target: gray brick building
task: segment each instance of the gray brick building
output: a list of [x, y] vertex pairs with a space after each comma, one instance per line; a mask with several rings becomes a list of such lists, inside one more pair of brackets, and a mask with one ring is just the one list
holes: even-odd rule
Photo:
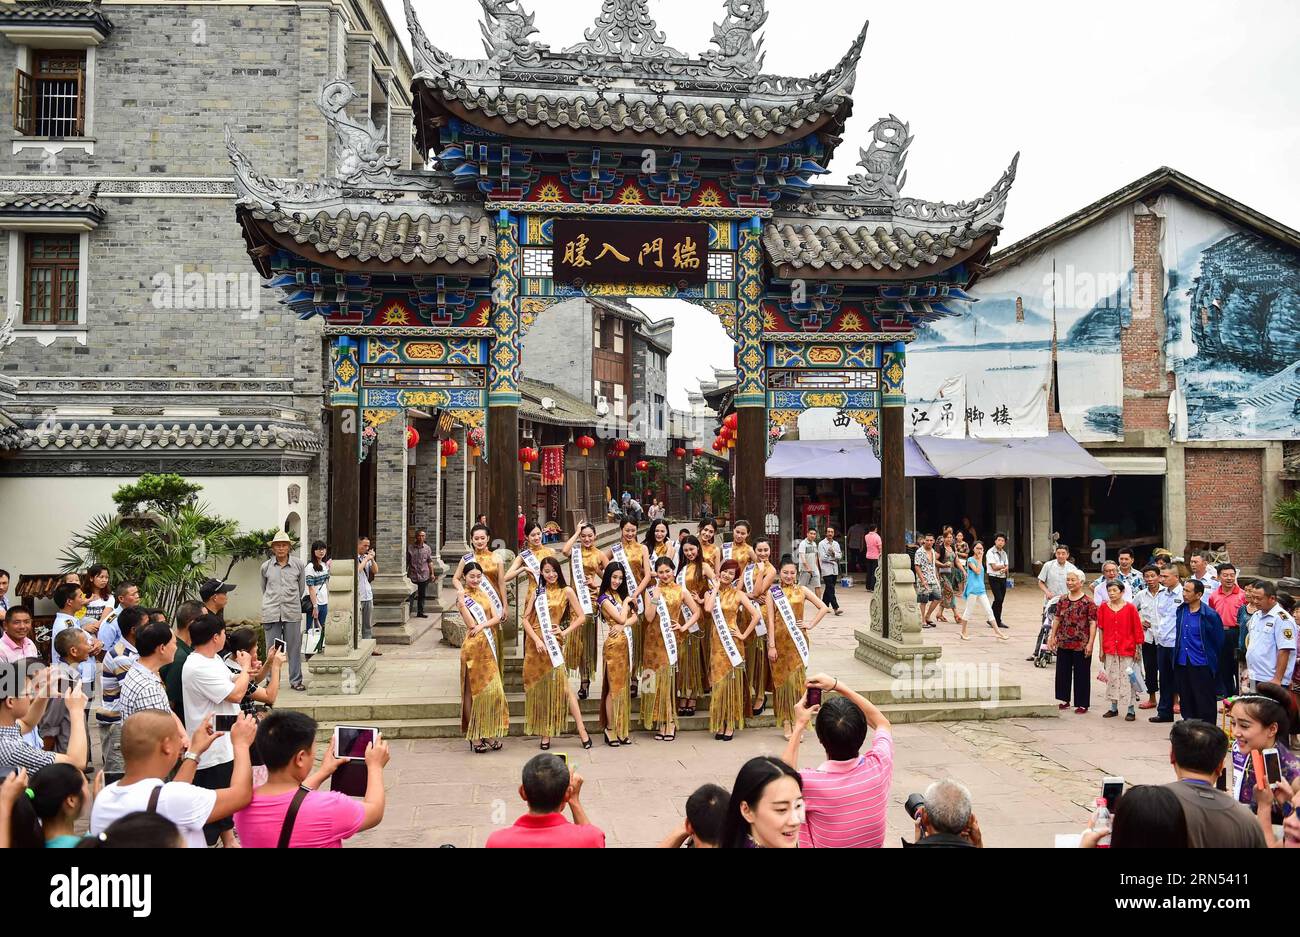
[[[26, 433], [20, 448], [0, 452], [0, 502], [11, 525], [25, 534], [0, 545], [0, 566], [19, 572], [52, 572], [70, 535], [94, 515], [112, 511], [111, 490], [142, 471], [177, 471], [198, 480], [211, 507], [248, 529], [286, 526], [306, 540], [323, 535], [327, 434], [322, 433], [322, 320], [299, 321], [250, 265], [233, 206], [235, 196], [225, 138], [227, 126], [260, 168], [279, 176], [322, 177], [332, 169], [331, 134], [316, 101], [324, 80], [351, 80], [373, 122], [391, 131], [392, 153], [410, 168], [410, 63], [381, 4], [370, 1], [260, 3], [84, 3], [71, 0], [0, 2], [0, 111], [13, 121], [10, 143], [0, 153], [0, 319], [12, 328], [13, 342], [0, 353], [5, 412]], [[256, 588], [236, 593], [236, 614], [256, 614]]]

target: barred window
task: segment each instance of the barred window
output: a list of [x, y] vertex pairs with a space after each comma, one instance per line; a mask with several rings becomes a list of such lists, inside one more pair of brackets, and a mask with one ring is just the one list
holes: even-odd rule
[[15, 93], [15, 128], [19, 134], [54, 137], [78, 137], [84, 135], [86, 58], [84, 50], [33, 50], [34, 67], [31, 73], [16, 69]]
[[708, 279], [712, 281], [730, 281], [734, 279], [734, 254], [727, 252], [710, 252], [708, 256]]
[[46, 236], [28, 235], [26, 239], [26, 261], [24, 273], [24, 294], [23, 323], [33, 325], [54, 325], [77, 324], [78, 315], [79, 237], [75, 235]]

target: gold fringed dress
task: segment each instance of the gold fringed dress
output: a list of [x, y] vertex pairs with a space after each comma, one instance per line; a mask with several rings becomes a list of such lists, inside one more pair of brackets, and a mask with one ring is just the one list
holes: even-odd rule
[[[508, 600], [508, 594], [501, 586], [500, 577], [502, 572], [500, 563], [493, 551], [479, 551], [475, 550], [473, 554], [473, 561], [481, 567], [484, 579], [498, 592], [498, 597], [503, 605], [503, 611], [502, 622], [493, 627], [497, 650], [497, 665], [499, 671], [503, 671], [503, 661], [504, 647], [502, 631]], [[489, 598], [483, 610], [491, 617], [493, 609]]]
[[[630, 595], [645, 577], [648, 563], [648, 552], [644, 545], [638, 542], [629, 547], [626, 543], [622, 543], [633, 573], [634, 581], [626, 584]], [[634, 680], [638, 679], [642, 669], [645, 619], [642, 614], [635, 614], [634, 621], [631, 626], [633, 630], [635, 658], [634, 665]], [[643, 594], [641, 603], [645, 603]], [[632, 609], [635, 613], [635, 604]]]
[[[745, 643], [746, 673], [751, 713], [765, 703], [766, 694], [771, 688], [771, 677], [767, 652], [767, 637], [759, 634], [757, 627]], [[756, 564], [753, 578], [756, 588], [773, 568], [770, 563]], [[764, 596], [760, 595], [755, 601], [761, 612], [764, 608]], [[770, 629], [771, 624], [765, 620], [764, 624]]]
[[[501, 676], [485, 630], [465, 640], [460, 653], [460, 669], [462, 693], [462, 714], [461, 727], [466, 739], [474, 740], [505, 737], [509, 731], [509, 713]], [[464, 597], [475, 601], [488, 619], [494, 616], [490, 598], [483, 589], [467, 590]]]
[[[596, 670], [597, 638], [596, 621], [599, 609], [595, 590], [591, 589], [587, 581], [570, 583], [575, 590], [586, 589], [593, 605], [593, 613], [586, 616], [583, 626], [571, 632], [565, 642], [564, 649], [567, 669], [578, 674], [581, 681], [590, 682]], [[585, 548], [575, 544], [574, 549], [581, 551], [584, 576], [599, 576], [601, 553], [597, 548]], [[572, 570], [571, 564], [566, 567], [566, 573]]]
[[[677, 696], [683, 699], [698, 699], [704, 695], [706, 688], [707, 637], [712, 626], [708, 616], [702, 616], [696, 630], [679, 636], [679, 656], [677, 674]], [[697, 572], [695, 564], [687, 564], [686, 569], [686, 587], [702, 608], [703, 596], [710, 586], [701, 572]]]
[[[609, 729], [617, 739], [628, 738], [630, 730], [630, 718], [631, 702], [630, 694], [631, 676], [631, 664], [628, 641], [628, 628], [608, 621], [608, 632], [603, 645], [604, 674], [601, 692], [600, 722], [602, 729]], [[602, 602], [608, 599], [617, 605], [617, 597], [602, 595], [597, 605], [598, 613]]]
[[[523, 675], [525, 694], [525, 735], [551, 737], [563, 734], [566, 730], [569, 716], [567, 694], [567, 672], [563, 666], [553, 667], [548, 653], [538, 649], [534, 640], [527, 638], [525, 644]], [[563, 587], [556, 585], [546, 588], [547, 603], [553, 627], [558, 634], [569, 612], [567, 594]], [[538, 621], [533, 626], [535, 631], [541, 626]]]
[[[524, 616], [532, 606], [536, 593], [538, 582], [525, 564], [523, 573], [528, 577], [529, 583], [526, 600], [520, 608], [520, 618]], [[543, 546], [532, 552], [540, 565], [545, 558], [557, 556], [555, 551], [547, 546]]]
[[[676, 668], [670, 661], [666, 640], [672, 640], [680, 658], [680, 635], [674, 632], [666, 639], [657, 616], [654, 622], [646, 624], [643, 648], [643, 669], [655, 671], [654, 692], [642, 695], [639, 701], [643, 727], [651, 730], [655, 725], [676, 723]], [[681, 622], [685, 603], [683, 590], [673, 582], [666, 586], [656, 584], [653, 588], [660, 589], [668, 609], [670, 627]], [[647, 597], [647, 610], [653, 606]]]
[[[774, 633], [777, 656], [771, 667], [774, 712], [778, 725], [788, 722], [793, 723], [793, 710], [795, 705], [806, 693], [806, 670], [799, 652], [774, 602], [772, 621], [768, 622]], [[790, 604], [796, 625], [802, 627], [805, 599], [803, 587], [796, 585], [782, 589]]]
[[[725, 732], [728, 726], [737, 731], [744, 728], [746, 693], [743, 661], [739, 666], [733, 667], [723, 643], [715, 634], [710, 643], [709, 679], [712, 695], [710, 705], [710, 730], [715, 733]], [[740, 593], [735, 587], [721, 586], [718, 597], [728, 629], [739, 648], [740, 632], [736, 624]], [[704, 617], [710, 629], [715, 628], [713, 617], [711, 612]]]

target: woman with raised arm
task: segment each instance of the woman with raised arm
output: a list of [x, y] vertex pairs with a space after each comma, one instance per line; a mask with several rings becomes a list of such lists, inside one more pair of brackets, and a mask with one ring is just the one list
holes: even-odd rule
[[648, 731], [659, 725], [655, 740], [674, 741], [677, 733], [676, 690], [675, 678], [683, 635], [698, 624], [700, 613], [699, 606], [689, 591], [674, 581], [672, 560], [662, 555], [654, 561], [656, 583], [646, 591], [645, 601], [646, 606], [643, 667], [654, 672], [654, 691], [641, 697], [641, 712], [643, 725]]
[[523, 675], [525, 694], [525, 735], [541, 736], [541, 750], [549, 750], [552, 737], [564, 733], [570, 714], [574, 720], [585, 750], [592, 744], [586, 731], [577, 698], [569, 685], [563, 650], [564, 643], [570, 631], [581, 627], [583, 622], [582, 608], [576, 592], [566, 585], [561, 562], [552, 555], [541, 561], [541, 587], [522, 620], [526, 636]]
[[[829, 610], [814, 591], [797, 583], [797, 566], [791, 561], [782, 564], [779, 573], [779, 584], [769, 588], [766, 598], [766, 613], [768, 632], [768, 658], [771, 663], [774, 713], [778, 724], [782, 727], [788, 741], [793, 731], [795, 705], [805, 696], [809, 648], [808, 633], [820, 623]], [[818, 610], [811, 623], [805, 624], [804, 617], [808, 602]]]
[[602, 552], [595, 547], [596, 531], [594, 526], [584, 521], [562, 549], [562, 553], [568, 560], [569, 576], [581, 602], [584, 614], [584, 626], [573, 632], [565, 647], [566, 665], [570, 671], [578, 673], [581, 682], [577, 698], [584, 700], [588, 698], [591, 681], [595, 672], [597, 655], [597, 596], [606, 563]]
[[712, 695], [710, 706], [710, 727], [718, 741], [730, 741], [736, 731], [744, 728], [747, 693], [745, 682], [743, 648], [746, 635], [738, 626], [739, 610], [744, 609], [750, 613], [751, 627], [762, 615], [738, 585], [739, 566], [733, 561], [726, 561], [721, 565], [716, 586], [706, 595], [704, 613], [713, 630], [711, 635], [710, 680]]
[[[633, 607], [634, 600], [627, 590], [623, 566], [609, 563], [605, 568], [599, 590], [597, 613], [607, 628], [603, 646], [604, 672], [601, 693], [600, 724], [604, 732], [604, 742], [608, 746], [630, 745], [630, 686], [632, 679], [633, 642], [631, 624], [635, 614]], [[614, 738], [610, 738], [610, 731], [614, 731]]]
[[458, 574], [462, 579], [456, 583], [458, 607], [466, 628], [466, 635], [460, 652], [460, 672], [462, 707], [461, 729], [475, 754], [500, 750], [509, 731], [509, 715], [506, 697], [498, 664], [499, 652], [499, 627], [504, 611], [495, 607], [484, 588], [486, 581], [483, 570], [474, 560], [463, 564]]
[[665, 520], [659, 519], [652, 522], [646, 533], [643, 543], [647, 550], [650, 562], [654, 563], [659, 557], [672, 557], [673, 545], [670, 539], [670, 529]]
[[543, 532], [541, 526], [535, 521], [530, 521], [524, 526], [525, 545], [503, 577], [505, 583], [509, 583], [522, 573], [527, 572], [531, 579], [525, 600], [521, 603], [517, 600], [517, 606], [525, 611], [533, 605], [541, 577], [541, 564], [544, 559], [557, 555], [552, 548], [543, 544]]
[[[746, 643], [746, 677], [752, 716], [757, 717], [764, 713], [767, 703], [767, 694], [772, 688], [772, 684], [768, 656], [768, 624], [765, 618], [759, 617]], [[755, 562], [742, 570], [742, 580], [747, 596], [761, 609], [765, 609], [766, 597], [777, 576], [777, 571], [771, 560], [771, 546], [767, 541], [761, 540], [754, 546]]]
[[605, 555], [606, 563], [617, 563], [623, 566], [628, 590], [637, 600], [633, 607], [636, 614], [635, 619], [629, 622], [633, 630], [634, 644], [633, 676], [630, 694], [635, 698], [638, 692], [638, 683], [641, 671], [644, 623], [644, 602], [642, 594], [652, 578], [647, 548], [636, 540], [637, 525], [634, 520], [628, 519], [623, 521], [621, 528], [621, 539]]
[[[679, 646], [679, 660], [677, 674], [678, 716], [692, 716], [696, 714], [697, 700], [706, 692], [709, 622], [698, 623], [685, 634]], [[676, 574], [676, 583], [689, 592], [698, 607], [702, 607], [704, 598], [716, 576], [714, 570], [704, 562], [700, 542], [695, 536], [689, 534], [681, 541]]]
[[498, 671], [503, 671], [503, 658], [502, 623], [505, 619], [507, 594], [505, 583], [505, 569], [492, 549], [490, 529], [484, 524], [474, 524], [470, 532], [470, 542], [473, 552], [462, 557], [453, 576], [453, 585], [458, 591], [465, 588], [464, 570], [471, 563], [479, 565], [481, 573], [480, 587], [490, 602], [484, 609], [497, 616], [498, 621], [493, 627]]

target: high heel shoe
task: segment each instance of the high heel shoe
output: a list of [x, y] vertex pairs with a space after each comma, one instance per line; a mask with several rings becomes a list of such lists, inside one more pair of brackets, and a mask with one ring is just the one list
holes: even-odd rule
[[551, 746], [551, 741], [542, 741], [539, 746], [541, 751], [548, 751]]
[[486, 753], [490, 748], [490, 747], [486, 740], [481, 740], [477, 746], [471, 740], [469, 743], [471, 751], [478, 754]]
[[604, 741], [607, 746], [612, 747], [620, 747], [621, 743], [619, 740], [610, 738], [607, 731], [604, 734]]
[[582, 743], [582, 748], [585, 750], [590, 750], [594, 744], [592, 739], [589, 737], [584, 741]]
[[580, 686], [577, 695], [579, 699], [584, 700], [588, 699], [589, 691], [590, 681], [583, 681]]

